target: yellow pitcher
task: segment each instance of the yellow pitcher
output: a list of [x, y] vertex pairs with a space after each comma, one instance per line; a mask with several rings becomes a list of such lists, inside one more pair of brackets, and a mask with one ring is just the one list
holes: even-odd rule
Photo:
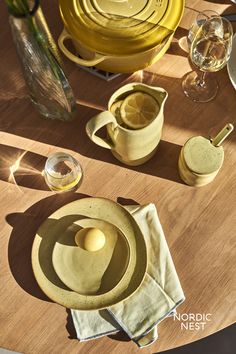
[[[136, 166], [144, 163], [150, 159], [154, 154], [161, 138], [164, 116], [163, 112], [165, 102], [169, 94], [162, 88], [154, 87], [139, 83], [130, 83], [117, 90], [111, 97], [108, 103], [108, 110], [100, 113], [91, 119], [86, 126], [86, 131], [90, 139], [95, 143], [100, 146], [111, 150], [112, 154], [120, 161], [128, 165]], [[123, 126], [111, 112], [112, 105], [117, 101], [123, 99], [133, 92], [142, 92], [150, 95], [159, 103], [159, 111], [155, 118], [146, 126], [144, 128], [133, 130]], [[106, 125], [107, 133], [107, 139], [104, 139], [96, 135], [97, 131]]]

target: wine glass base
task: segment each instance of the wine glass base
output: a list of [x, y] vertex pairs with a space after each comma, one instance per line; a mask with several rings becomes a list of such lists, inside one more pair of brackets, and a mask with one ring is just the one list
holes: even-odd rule
[[204, 83], [202, 84], [201, 85], [200, 80], [198, 74], [194, 71], [191, 72], [186, 74], [183, 79], [182, 83], [182, 87], [185, 94], [185, 95], [191, 99], [196, 102], [208, 102], [214, 99], [215, 98], [218, 91], [218, 85], [217, 80], [213, 77], [209, 77], [209, 75], [206, 75], [204, 79]]

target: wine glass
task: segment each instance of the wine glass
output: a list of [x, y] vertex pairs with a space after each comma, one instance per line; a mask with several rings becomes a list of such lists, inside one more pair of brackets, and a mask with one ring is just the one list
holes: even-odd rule
[[194, 101], [199, 102], [207, 102], [215, 98], [218, 91], [218, 84], [215, 78], [206, 73], [220, 71], [226, 64], [230, 56], [232, 45], [233, 30], [229, 21], [221, 16], [215, 16], [217, 17], [212, 17], [204, 22], [200, 27], [194, 37], [190, 49], [190, 58], [197, 68], [203, 73], [199, 76], [196, 70], [186, 74], [183, 79], [182, 86], [185, 94]]
[[203, 11], [198, 13], [195, 19], [190, 28], [188, 33], [187, 38], [188, 47], [190, 48], [191, 46], [191, 44], [200, 26], [202, 26], [205, 21], [213, 17], [220, 16], [216, 11], [210, 10], [205, 10]]

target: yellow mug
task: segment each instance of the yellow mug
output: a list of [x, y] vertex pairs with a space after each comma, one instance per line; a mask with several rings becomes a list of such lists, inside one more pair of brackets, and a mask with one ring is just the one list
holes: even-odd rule
[[[168, 96], [167, 91], [162, 88], [154, 87], [139, 83], [130, 83], [117, 90], [110, 98], [108, 104], [108, 110], [100, 113], [92, 118], [86, 125], [86, 130], [87, 134], [92, 141], [103, 148], [110, 149], [112, 153], [117, 159], [125, 164], [133, 166], [141, 165], [150, 159], [154, 154], [161, 139], [164, 116], [163, 112], [165, 102]], [[143, 92], [149, 94], [159, 103], [160, 110], [156, 116], [148, 125], [143, 128], [135, 130], [128, 129], [120, 125], [115, 117], [111, 112], [111, 106], [117, 101], [125, 98], [125, 97], [134, 92]], [[96, 135], [97, 131], [106, 125], [107, 133], [107, 139], [104, 139]]]

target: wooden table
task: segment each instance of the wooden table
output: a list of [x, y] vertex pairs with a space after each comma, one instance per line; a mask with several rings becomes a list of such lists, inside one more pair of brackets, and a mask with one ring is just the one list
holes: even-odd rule
[[[229, 80], [226, 68], [215, 74], [220, 84], [220, 90], [215, 100], [205, 104], [194, 103], [183, 95], [180, 78], [190, 69], [186, 53], [178, 46], [178, 40], [185, 35], [198, 10], [213, 9], [221, 12], [235, 12], [236, 8], [227, 1], [190, 1], [186, 2], [185, 14], [168, 53], [157, 63], [143, 72], [121, 76], [108, 83], [87, 73], [65, 60], [67, 73], [74, 91], [80, 102], [77, 118], [69, 124], [41, 119], [26, 96], [24, 85], [7, 21], [7, 12], [2, 0], [0, 7], [1, 16], [0, 83], [0, 132], [1, 244], [1, 298], [0, 346], [25, 353], [69, 353], [92, 354], [139, 353], [139, 349], [124, 333], [84, 343], [76, 339], [69, 311], [48, 299], [40, 290], [36, 283], [31, 269], [30, 256], [33, 239], [37, 229], [44, 219], [59, 207], [84, 195], [105, 197], [125, 204], [132, 200], [142, 204], [150, 202], [155, 203], [187, 300], [179, 308], [179, 314], [211, 313], [211, 319], [202, 330], [181, 330], [181, 323], [170, 318], [159, 324], [159, 340], [149, 348], [143, 349], [141, 353], [152, 353], [176, 347], [198, 340], [232, 324], [235, 320], [235, 245], [236, 195], [235, 191], [236, 135], [232, 134], [224, 144], [225, 152], [224, 165], [215, 181], [207, 186], [197, 189], [183, 184], [178, 176], [177, 161], [181, 147], [188, 138], [194, 135], [214, 135], [228, 122], [234, 122], [236, 113], [236, 93]], [[85, 124], [98, 110], [106, 107], [108, 99], [114, 90], [126, 83], [138, 80], [156, 86], [164, 87], [170, 94], [165, 109], [165, 122], [162, 140], [154, 158], [143, 166], [130, 168], [118, 163], [109, 152], [91, 143], [85, 133]], [[47, 155], [58, 150], [68, 151], [80, 161], [84, 170], [84, 180], [77, 193], [58, 195], [48, 190], [41, 174]], [[56, 2], [43, 0], [42, 6], [54, 34], [58, 36], [62, 28]], [[21, 157], [20, 167], [14, 173], [14, 164]]]

